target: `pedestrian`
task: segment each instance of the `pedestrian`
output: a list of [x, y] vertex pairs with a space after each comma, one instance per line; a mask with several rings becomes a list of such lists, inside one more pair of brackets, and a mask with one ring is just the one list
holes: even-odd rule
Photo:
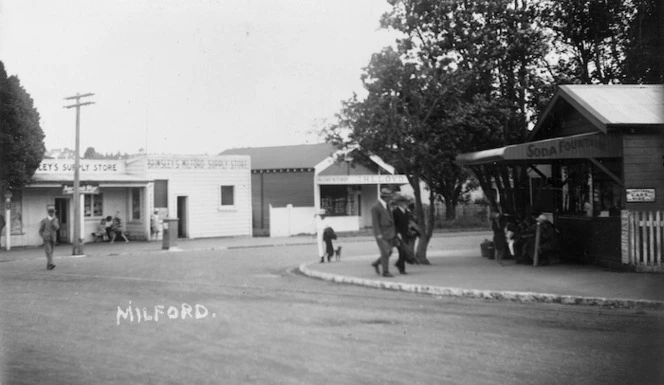
[[382, 265], [382, 277], [394, 277], [389, 271], [389, 258], [391, 255], [393, 247], [395, 247], [397, 240], [396, 231], [394, 221], [390, 207], [391, 198], [393, 193], [390, 188], [385, 187], [380, 189], [380, 195], [378, 200], [375, 205], [371, 208], [373, 232], [375, 238], [380, 252], [380, 257], [370, 265], [374, 268], [377, 274], [381, 275], [379, 265]]
[[332, 241], [337, 239], [337, 236], [333, 228], [328, 225], [323, 232], [323, 240], [325, 244], [325, 250], [328, 262], [331, 262], [331, 259], [335, 252], [334, 249], [333, 243]]
[[47, 209], [47, 217], [41, 220], [39, 230], [39, 234], [43, 240], [44, 248], [47, 260], [47, 270], [52, 270], [56, 267], [53, 263], [53, 250], [56, 239], [56, 233], [59, 228], [59, 224], [58, 220], [55, 216], [55, 208], [50, 206]]
[[1, 240], [4, 233], [4, 228], [6, 224], [4, 215], [0, 214], [0, 245], [2, 244]]
[[159, 212], [156, 208], [150, 218], [151, 232], [151, 238], [155, 240], [158, 240], [160, 231], [160, 221]]
[[408, 199], [402, 195], [399, 194], [393, 199], [397, 206], [392, 212], [396, 231], [399, 239], [398, 252], [399, 256], [395, 265], [401, 274], [406, 274], [405, 267], [406, 262], [412, 263], [414, 259], [413, 254], [413, 245], [414, 237], [411, 236], [410, 225], [412, 219], [412, 215], [408, 209]]
[[318, 255], [320, 259], [320, 263], [324, 263], [327, 253], [327, 249], [324, 237], [325, 229], [329, 227], [328, 223], [326, 219], [326, 209], [320, 209], [314, 216], [316, 232], [317, 241], [317, 245]]
[[124, 234], [122, 221], [121, 220], [119, 216], [119, 212], [116, 212], [116, 215], [112, 219], [111, 235], [111, 239], [110, 243], [114, 243], [115, 239], [119, 236], [124, 239], [124, 240], [127, 244], [129, 241], [125, 234]]

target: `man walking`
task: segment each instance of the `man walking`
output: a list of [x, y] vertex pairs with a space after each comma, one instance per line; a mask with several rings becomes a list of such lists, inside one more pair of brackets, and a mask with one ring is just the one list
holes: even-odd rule
[[53, 249], [55, 244], [57, 231], [59, 230], [59, 224], [58, 220], [55, 216], [55, 208], [50, 206], [47, 209], [48, 216], [40, 221], [39, 233], [43, 240], [45, 253], [47, 260], [47, 270], [52, 270], [56, 267], [53, 263]]
[[380, 196], [377, 203], [371, 208], [373, 232], [375, 238], [380, 252], [380, 257], [371, 265], [375, 268], [376, 273], [380, 275], [379, 265], [382, 265], [382, 276], [387, 277], [394, 277], [389, 272], [389, 258], [396, 241], [396, 233], [393, 216], [389, 205], [392, 195], [391, 189], [387, 188], [381, 188], [380, 192]]
[[393, 210], [393, 215], [396, 231], [400, 240], [398, 248], [399, 257], [395, 265], [401, 274], [406, 274], [405, 267], [406, 262], [412, 262], [413, 256], [412, 239], [410, 229], [410, 223], [412, 219], [411, 214], [407, 207], [408, 199], [402, 195], [398, 195], [394, 200], [398, 207]]

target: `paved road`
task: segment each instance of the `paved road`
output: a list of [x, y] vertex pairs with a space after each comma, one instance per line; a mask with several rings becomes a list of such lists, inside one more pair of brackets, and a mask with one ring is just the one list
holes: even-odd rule
[[[60, 260], [55, 271], [46, 272], [40, 261], [25, 260], [0, 264], [0, 384], [200, 383], [253, 384], [585, 384], [663, 384], [664, 322], [663, 313], [547, 305], [500, 303], [424, 296], [328, 283], [301, 276], [293, 271], [312, 254], [312, 246], [286, 246], [252, 249], [145, 254]], [[373, 243], [348, 244], [347, 255], [373, 250]], [[145, 321], [145, 314], [154, 317], [158, 305], [160, 320]], [[181, 320], [182, 309], [192, 306], [191, 315]], [[133, 323], [125, 312], [131, 306]], [[135, 308], [142, 314], [140, 323]]]

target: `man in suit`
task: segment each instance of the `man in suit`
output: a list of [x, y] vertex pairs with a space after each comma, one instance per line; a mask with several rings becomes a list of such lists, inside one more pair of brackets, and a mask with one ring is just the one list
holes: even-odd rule
[[55, 208], [50, 206], [47, 209], [48, 216], [40, 221], [39, 233], [43, 240], [45, 253], [47, 260], [47, 270], [52, 270], [56, 267], [53, 263], [53, 249], [56, 241], [57, 233], [59, 229], [59, 224], [58, 220], [55, 216]]
[[413, 217], [407, 207], [408, 199], [401, 195], [397, 195], [394, 199], [397, 206], [393, 211], [393, 215], [396, 231], [400, 241], [398, 248], [399, 257], [395, 265], [401, 274], [406, 274], [405, 267], [406, 262], [413, 259], [412, 250], [412, 239], [410, 231], [410, 223]]
[[394, 221], [389, 205], [393, 194], [390, 188], [381, 188], [378, 202], [371, 208], [373, 232], [375, 238], [380, 252], [380, 257], [371, 265], [375, 268], [376, 273], [380, 275], [379, 265], [382, 265], [382, 276], [387, 277], [394, 277], [389, 271], [389, 258], [392, 252], [393, 247], [396, 246], [397, 239]]

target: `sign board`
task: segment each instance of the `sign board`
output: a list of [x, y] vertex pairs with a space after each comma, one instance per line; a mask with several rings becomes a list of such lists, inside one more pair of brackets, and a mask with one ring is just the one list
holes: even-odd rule
[[618, 157], [622, 156], [622, 143], [619, 136], [615, 135], [608, 135], [600, 133], [594, 133], [590, 134], [583, 134], [566, 137], [561, 137], [526, 143], [506, 147], [505, 152], [505, 159], [526, 159], [530, 160], [549, 159], [570, 159], [594, 157]]
[[[79, 192], [82, 194], [98, 194], [100, 193], [100, 189], [98, 185], [91, 185], [88, 184], [84, 185], [80, 185], [79, 188]], [[68, 195], [73, 195], [74, 193], [74, 187], [69, 185], [63, 185], [63, 194]]]
[[405, 184], [409, 183], [407, 177], [404, 175], [375, 174], [377, 175], [340, 175], [318, 176], [316, 178], [316, 183], [320, 185], [356, 185], [371, 184], [369, 185], [378, 184]]
[[[126, 169], [124, 160], [99, 160], [81, 159], [79, 165], [79, 169], [81, 173], [90, 174], [124, 174]], [[43, 159], [39, 167], [35, 172], [35, 174], [71, 174], [73, 175], [75, 167], [75, 161], [72, 159]]]
[[250, 160], [249, 156], [231, 156], [209, 157], [196, 157], [180, 158], [152, 156], [147, 159], [147, 168], [151, 170], [157, 169], [178, 170], [243, 170], [250, 169]]
[[656, 189], [646, 189], [640, 188], [638, 189], [626, 189], [627, 202], [655, 202], [656, 194]]

